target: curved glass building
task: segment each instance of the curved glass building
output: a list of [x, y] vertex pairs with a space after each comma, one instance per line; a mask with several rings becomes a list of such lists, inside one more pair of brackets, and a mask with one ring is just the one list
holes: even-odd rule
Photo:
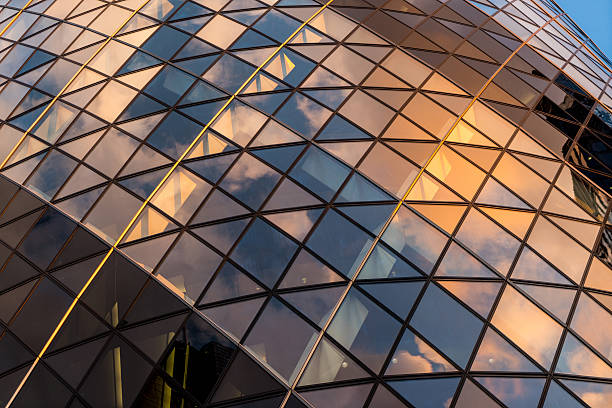
[[0, 0], [0, 407], [285, 408], [525, 408], [608, 408], [612, 400], [612, 223], [609, 216], [612, 186], [612, 90], [610, 62], [553, 0]]

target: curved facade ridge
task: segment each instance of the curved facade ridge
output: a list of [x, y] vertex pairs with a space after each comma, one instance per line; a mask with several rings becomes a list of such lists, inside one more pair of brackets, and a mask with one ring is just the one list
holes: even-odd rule
[[612, 399], [612, 226], [609, 219], [612, 172], [609, 143], [612, 138], [612, 77], [608, 59], [556, 4], [548, 0], [76, 0], [3, 0], [0, 9], [0, 405], [7, 407], [247, 407], [252, 408], [607, 407]]

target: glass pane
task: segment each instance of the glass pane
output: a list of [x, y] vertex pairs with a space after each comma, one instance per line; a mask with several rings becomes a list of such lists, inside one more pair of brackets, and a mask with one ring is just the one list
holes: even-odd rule
[[245, 234], [236, 247], [232, 254], [232, 258], [261, 281], [270, 287], [272, 287], [287, 265], [297, 247], [295, 243], [265, 222], [257, 218]]
[[434, 265], [447, 240], [446, 236], [434, 228], [406, 207], [402, 206], [389, 225], [382, 238], [387, 243], [394, 249], [424, 271], [429, 273]]
[[490, 265], [494, 267], [502, 274], [507, 274], [521, 243], [475, 209], [471, 209], [458, 232], [457, 237], [460, 240]]
[[399, 323], [354, 288], [344, 300], [328, 329], [328, 333], [343, 346], [354, 354], [375, 372], [379, 371], [396, 337], [400, 327]]
[[492, 323], [533, 358], [545, 367], [549, 367], [554, 356], [562, 331], [562, 327], [512, 287], [507, 286], [502, 296], [492, 320]]
[[429, 341], [451, 358], [462, 367], [466, 365], [482, 328], [482, 322], [457, 302], [447, 295], [435, 285], [431, 284], [427, 289], [416, 311], [409, 323]]
[[273, 298], [268, 304], [245, 341], [245, 346], [251, 349], [257, 356], [268, 364], [284, 378], [291, 383], [295, 378], [312, 347], [317, 336], [317, 332], [304, 321], [280, 302]]

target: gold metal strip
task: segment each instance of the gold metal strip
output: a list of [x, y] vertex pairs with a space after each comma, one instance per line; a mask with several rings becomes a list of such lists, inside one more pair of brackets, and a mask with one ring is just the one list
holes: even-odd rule
[[[270, 56], [266, 58], [219, 110], [205, 126], [170, 169], [164, 177], [150, 194], [130, 221], [116, 241], [111, 247], [95, 270], [85, 283], [70, 305], [60, 321], [53, 331], [45, 344], [9, 401], [4, 408], [9, 408], [23, 387], [25, 383], [47, 350], [72, 311], [76, 306], [81, 297], [91, 284], [95, 278], [124, 237], [136, 221], [156, 193], [197, 143], [214, 121], [223, 113], [225, 109], [263, 68], [280, 50], [284, 47], [309, 23], [331, 4], [335, 0], [329, 0], [308, 19], [299, 26], [282, 44], [278, 46]], [[130, 18], [148, 2], [150, 0], [146, 0], [144, 4], [135, 11]], [[129, 20], [129, 19], [112, 35], [114, 36]], [[112, 37], [112, 36], [102, 45], [104, 46]], [[64, 89], [70, 84], [69, 82]]]
[[[514, 50], [485, 83], [474, 97], [470, 103], [456, 120], [453, 125], [439, 143], [420, 170], [408, 189], [396, 206], [381, 230], [373, 242], [342, 295], [334, 307], [312, 348], [305, 360], [292, 385], [291, 390], [295, 389], [305, 370], [329, 326], [360, 273], [372, 252], [393, 219], [427, 167], [437, 154], [453, 131], [493, 80], [518, 52], [530, 40], [547, 25], [562, 15], [557, 15], [544, 24], [533, 33], [518, 47]], [[281, 404], [280, 408], [284, 408]]]
[[21, 145], [27, 136], [43, 118], [63, 93], [74, 81], [77, 77], [85, 68], [104, 48], [108, 44], [139, 10], [143, 8], [150, 0], [145, 0], [144, 3], [131, 13], [127, 20], [120, 25], [100, 46], [85, 62], [69, 80], [66, 84], [52, 100], [48, 104], [17, 142], [0, 165], [0, 170], [4, 168], [8, 162]]
[[[86, 288], [91, 282], [94, 276], [92, 276], [71, 304], [59, 323], [56, 327], [25, 375], [10, 399], [4, 407], [9, 408], [16, 398], [27, 380], [57, 334], [69, 315], [76, 305], [78, 300], [82, 295]], [[84, 68], [125, 25], [135, 16], [137, 12], [145, 6], [151, 0], [146, 0], [136, 9], [130, 15], [117, 29], [96, 51], [77, 72], [63, 88], [60, 92], [52, 101], [23, 136], [2, 164], [0, 168], [4, 166], [14, 152], [32, 128], [48, 110], [52, 104], [56, 101], [64, 90], [73, 82], [76, 77]], [[106, 255], [97, 269], [95, 273], [97, 273], [103, 264], [111, 256], [113, 247]]]
[[29, 5], [35, 0], [28, 0], [27, 2], [18, 12], [11, 20], [8, 25], [3, 28], [0, 32], [0, 37], [5, 34], [5, 33], [12, 25], [22, 13], [25, 9], [29, 7]]

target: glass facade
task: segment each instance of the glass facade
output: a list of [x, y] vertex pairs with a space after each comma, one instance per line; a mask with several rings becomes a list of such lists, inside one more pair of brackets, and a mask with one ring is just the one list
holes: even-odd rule
[[286, 408], [609, 407], [612, 400], [612, 222], [609, 215], [612, 189], [612, 63], [552, 0], [0, 0], [0, 405], [7, 407]]

